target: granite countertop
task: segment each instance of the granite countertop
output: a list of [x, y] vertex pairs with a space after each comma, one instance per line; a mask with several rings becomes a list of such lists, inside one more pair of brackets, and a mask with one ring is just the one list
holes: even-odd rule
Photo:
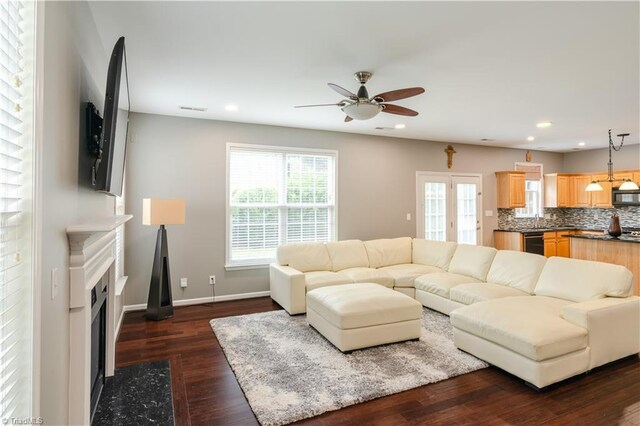
[[544, 232], [565, 231], [572, 230], [591, 231], [595, 231], [602, 232], [602, 229], [588, 229], [573, 227], [543, 227], [539, 228], [512, 228], [494, 229], [494, 231], [503, 232], [516, 232], [523, 233]]
[[571, 234], [566, 237], [575, 238], [579, 238], [596, 240], [617, 242], [621, 242], [640, 243], [640, 237], [634, 237], [627, 234], [624, 234], [619, 237], [615, 238], [609, 235], [605, 234], [598, 235], [588, 234], [579, 235], [575, 234]]

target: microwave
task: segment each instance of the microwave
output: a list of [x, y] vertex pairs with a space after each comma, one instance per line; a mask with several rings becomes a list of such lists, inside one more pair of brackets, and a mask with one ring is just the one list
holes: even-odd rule
[[617, 207], [626, 206], [640, 206], [640, 190], [620, 190], [617, 188], [612, 189], [612, 204]]

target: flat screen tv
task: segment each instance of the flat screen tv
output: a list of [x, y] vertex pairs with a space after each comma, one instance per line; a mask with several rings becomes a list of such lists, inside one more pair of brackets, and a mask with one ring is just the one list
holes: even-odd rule
[[120, 36], [113, 49], [108, 68], [102, 126], [101, 143], [97, 151], [96, 157], [92, 167], [91, 176], [92, 186], [98, 191], [115, 196], [122, 195], [130, 105], [125, 44], [125, 38]]

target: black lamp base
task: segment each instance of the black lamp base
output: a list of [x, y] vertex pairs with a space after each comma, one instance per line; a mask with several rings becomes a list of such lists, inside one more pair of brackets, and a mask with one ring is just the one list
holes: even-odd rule
[[160, 320], [173, 316], [171, 285], [168, 251], [167, 246], [167, 236], [165, 226], [161, 225], [158, 231], [151, 279], [149, 291], [147, 307], [145, 317], [151, 320]]

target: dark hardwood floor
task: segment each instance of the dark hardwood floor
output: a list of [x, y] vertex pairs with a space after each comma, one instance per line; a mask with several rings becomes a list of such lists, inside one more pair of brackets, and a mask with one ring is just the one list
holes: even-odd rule
[[[528, 387], [519, 379], [493, 367], [332, 412], [300, 422], [301, 424], [332, 425], [363, 424], [372, 425], [439, 424], [511, 424], [524, 425], [529, 424], [640, 425], [640, 361], [636, 355], [562, 383], [540, 393]], [[165, 359], [171, 363], [176, 425], [253, 425], [257, 422], [207, 321], [214, 318], [280, 309], [269, 297], [176, 308], [174, 317], [160, 322], [144, 321], [142, 312], [127, 312], [116, 348], [116, 366], [122, 366]]]

